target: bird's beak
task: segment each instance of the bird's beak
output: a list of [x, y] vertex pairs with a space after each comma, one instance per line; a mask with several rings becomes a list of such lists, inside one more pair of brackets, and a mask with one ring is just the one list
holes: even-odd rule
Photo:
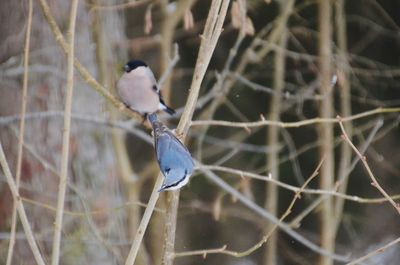
[[123, 70], [126, 72], [130, 72], [130, 67], [126, 64], [125, 66], [124, 64]]

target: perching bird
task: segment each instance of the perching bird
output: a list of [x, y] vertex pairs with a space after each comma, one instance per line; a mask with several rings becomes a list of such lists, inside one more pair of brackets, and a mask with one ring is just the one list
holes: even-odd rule
[[141, 114], [146, 116], [150, 113], [156, 112], [158, 110], [163, 110], [171, 115], [175, 114], [174, 110], [166, 105], [163, 100], [156, 80], [153, 73], [147, 65], [143, 61], [137, 60], [130, 60], [124, 67], [124, 72], [117, 84], [118, 93], [125, 105], [131, 109]]
[[193, 171], [194, 163], [192, 157], [187, 149], [167, 127], [158, 120], [156, 114], [153, 113], [148, 116], [148, 119], [152, 125], [155, 144], [155, 151], [159, 166], [161, 171], [165, 177], [165, 179], [159, 191], [172, 190], [178, 189], [188, 183], [189, 178]]

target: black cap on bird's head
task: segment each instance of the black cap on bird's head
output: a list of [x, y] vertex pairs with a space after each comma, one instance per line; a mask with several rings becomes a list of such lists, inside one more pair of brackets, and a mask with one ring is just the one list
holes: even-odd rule
[[144, 66], [142, 67], [147, 67], [147, 66], [143, 61], [139, 60], [132, 60], [130, 61], [124, 65], [124, 71], [128, 73], [133, 70], [139, 67]]

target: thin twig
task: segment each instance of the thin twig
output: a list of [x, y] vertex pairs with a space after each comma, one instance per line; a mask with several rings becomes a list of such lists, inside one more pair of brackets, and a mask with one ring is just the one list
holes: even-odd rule
[[15, 182], [6, 159], [1, 142], [0, 143], [0, 162], [8, 184], [11, 191], [12, 196], [17, 209], [18, 213], [20, 219], [29, 245], [31, 249], [34, 256], [35, 260], [38, 265], [45, 265], [44, 260], [36, 243], [34, 236], [23, 205]]
[[[201, 171], [202, 169], [208, 170], [224, 172], [237, 175], [241, 177], [247, 177], [268, 182], [280, 187], [297, 193], [300, 189], [300, 187], [294, 186], [269, 177], [269, 176], [260, 175], [258, 174], [231, 168], [213, 165], [202, 165], [198, 167]], [[387, 200], [386, 198], [364, 198], [357, 196], [349, 195], [338, 192], [334, 190], [314, 189], [303, 189], [302, 193], [309, 194], [314, 194], [329, 195], [360, 203], [380, 203]], [[392, 197], [395, 198], [399, 198], [399, 194]]]
[[222, 28], [229, 3], [229, 0], [220, 0], [218, 1], [214, 0], [211, 5], [208, 18], [205, 27], [203, 34], [201, 36], [201, 43], [193, 77], [189, 96], [187, 100], [183, 114], [178, 126], [177, 132], [186, 135], [186, 134], [191, 124], [192, 117], [194, 112], [197, 100], [199, 95], [200, 87], [212, 55], [220, 35], [222, 32]]
[[232, 251], [226, 250], [227, 245], [225, 245], [220, 248], [212, 249], [208, 249], [200, 250], [190, 251], [175, 253], [174, 256], [175, 258], [182, 257], [192, 256], [201, 255], [205, 259], [208, 254], [228, 254], [232, 253]]
[[[259, 243], [263, 244], [266, 243], [268, 239], [277, 228], [278, 228], [279, 224], [283, 223], [283, 220], [290, 214], [293, 207], [296, 201], [296, 200], [301, 198], [300, 194], [304, 191], [305, 187], [319, 174], [319, 171], [325, 159], [325, 157], [324, 156], [314, 171], [311, 175], [304, 183], [299, 190], [295, 193], [294, 197], [288, 207], [284, 214], [283, 214], [279, 220], [279, 222], [274, 224], [274, 225], [271, 229], [266, 236], [264, 236], [263, 240], [258, 243], [261, 244]], [[254, 248], [253, 252], [254, 251], [259, 248]]]
[[106, 11], [117, 10], [121, 10], [131, 8], [135, 8], [140, 6], [152, 2], [149, 0], [139, 0], [137, 1], [130, 1], [126, 3], [109, 5], [99, 5], [90, 3], [86, 3], [90, 8], [92, 10]]
[[[105, 120], [106, 119], [97, 118], [92, 115], [85, 114], [81, 113], [71, 113], [71, 118], [76, 120], [107, 127], [122, 129], [128, 133], [132, 134], [147, 143], [152, 144], [153, 142], [152, 138], [146, 133], [141, 130], [135, 128], [135, 126], [132, 126], [132, 123], [123, 122], [113, 122]], [[25, 119], [35, 119], [58, 118], [64, 116], [64, 111], [45, 111], [41, 112], [33, 112], [27, 113]], [[2, 126], [19, 121], [21, 119], [20, 115], [13, 115], [11, 116], [0, 117], [0, 126]]]
[[[357, 199], [361, 199], [357, 196], [353, 196], [344, 194], [344, 191], [341, 191], [340, 188], [343, 184], [342, 183], [346, 180], [357, 164], [360, 159], [357, 155], [353, 160], [349, 166], [344, 170], [346, 170], [343, 174], [339, 176], [335, 183], [335, 191], [346, 196], [350, 196], [351, 198], [356, 197]], [[312, 204], [307, 207], [304, 211], [294, 218], [291, 222], [291, 227], [297, 227], [300, 223], [302, 219], [303, 219], [321, 203], [329, 194], [321, 195], [321, 196], [312, 202]], [[383, 120], [379, 119], [374, 128], [373, 128], [365, 142], [359, 147], [361, 154], [364, 154], [368, 147], [372, 142], [375, 138], [376, 134], [383, 124]], [[363, 199], [362, 203], [377, 203], [378, 200], [380, 204], [381, 203], [386, 201], [386, 198], [382, 197], [383, 198], [373, 199], [372, 200], [364, 198]], [[336, 201], [348, 199], [339, 195]], [[394, 196], [391, 198], [396, 199], [400, 198], [400, 197]], [[338, 218], [336, 226], [340, 223]], [[361, 203], [361, 201], [357, 202]]]
[[319, 170], [325, 158], [323, 158], [317, 167], [309, 178], [305, 182], [299, 190], [295, 194], [292, 200], [284, 214], [281, 217], [278, 222], [275, 223], [268, 232], [261, 240], [248, 249], [244, 251], [240, 252], [226, 250], [226, 245], [221, 248], [217, 249], [202, 250], [183, 252], [179, 253], [175, 253], [175, 257], [181, 257], [197, 255], [202, 255], [204, 259], [207, 254], [223, 254], [230, 255], [236, 257], [243, 257], [249, 255], [261, 247], [266, 243], [273, 233], [290, 213], [296, 201], [302, 197], [300, 195], [304, 189], [308, 184], [313, 179], [319, 174]]
[[352, 148], [357, 155], [361, 160], [366, 170], [372, 181], [371, 185], [377, 188], [380, 193], [389, 201], [399, 214], [400, 214], [400, 205], [393, 200], [380, 185], [376, 179], [374, 175], [367, 162], [366, 157], [361, 154], [351, 141], [348, 136], [343, 125], [343, 124], [342, 120], [340, 116], [336, 116], [343, 134], [343, 138]]
[[168, 66], [165, 70], [162, 75], [159, 79], [158, 84], [161, 90], [163, 87], [164, 83], [169, 76], [171, 76], [172, 71], [178, 62], [180, 58], [179, 51], [179, 47], [177, 43], [175, 43], [174, 46], [174, 57], [169, 61]]
[[[252, 42], [242, 55], [234, 68], [232, 72], [237, 74], [242, 75], [246, 69], [249, 63], [253, 63], [256, 61], [261, 61], [271, 50], [271, 45], [266, 45], [261, 49], [255, 49], [258, 45], [258, 40], [265, 37], [268, 33], [268, 37], [266, 39], [270, 44], [277, 43], [281, 35], [282, 31], [285, 27], [287, 21], [293, 10], [295, 0], [289, 0], [285, 6], [285, 10], [274, 21], [274, 22], [260, 30], [254, 38]], [[227, 79], [224, 83], [221, 89], [223, 92], [216, 98], [212, 102], [205, 111], [211, 118], [220, 105], [224, 103], [227, 97], [226, 96], [235, 83], [236, 80], [232, 79]], [[239, 38], [235, 45], [240, 43]], [[234, 52], [234, 49], [230, 50]]]
[[[146, 208], [147, 204], [140, 202], [125, 202], [125, 203], [111, 207], [103, 208], [99, 208], [95, 210], [84, 209], [84, 211], [77, 211], [65, 210], [63, 214], [75, 217], [85, 217], [88, 221], [88, 215], [92, 216], [101, 215], [118, 211], [124, 211], [128, 208], [133, 207], [139, 207]], [[40, 202], [30, 199], [26, 197], [21, 197], [22, 201], [48, 210], [55, 213], [57, 208], [52, 205]], [[161, 214], [165, 214], [165, 210], [155, 207], [154, 211]], [[74, 192], [78, 190], [74, 189]]]
[[159, 194], [158, 190], [159, 190], [161, 186], [163, 181], [163, 177], [161, 173], [159, 173], [152, 192], [148, 203], [140, 223], [132, 244], [130, 251], [126, 260], [125, 265], [133, 265], [134, 263], [140, 246], [145, 232], [151, 216], [154, 210], [157, 201], [159, 196]]
[[[255, 127], [266, 126], [276, 126], [284, 128], [291, 128], [322, 123], [338, 123], [338, 120], [335, 118], [320, 118], [315, 118], [294, 122], [284, 122], [276, 121], [262, 120], [254, 122], [234, 122], [219, 120], [202, 120], [192, 121], [190, 125], [193, 126], [218, 126], [229, 127], [244, 128], [246, 129]], [[350, 116], [342, 118], [342, 122], [346, 122], [355, 120], [367, 117], [374, 115], [386, 113], [396, 113], [400, 112], [400, 108], [378, 108], [371, 110], [360, 113]]]
[[[27, 102], [28, 73], [29, 61], [30, 39], [32, 24], [32, 15], [33, 13], [32, 0], [29, 0], [28, 9], [28, 14], [26, 30], [26, 34], [24, 52], [24, 71], [23, 80], [21, 112], [21, 117], [19, 129], [18, 144], [17, 158], [16, 173], [16, 185], [17, 191], [19, 188], [21, 176], [22, 164], [23, 149], [25, 126], [25, 118]], [[13, 206], [12, 213], [10, 239], [7, 257], [6, 265], [11, 265], [13, 256], [13, 252], [15, 243], [15, 238], [17, 222], [17, 213], [16, 204], [14, 201]]]
[[291, 228], [285, 223], [279, 223], [279, 222], [278, 218], [271, 214], [267, 211], [252, 201], [232, 187], [225, 182], [215, 174], [211, 171], [207, 169], [200, 168], [200, 172], [201, 171], [214, 183], [223, 190], [239, 201], [251, 210], [263, 218], [274, 223], [278, 223], [278, 227], [284, 232], [297, 241], [306, 247], [315, 252], [328, 257], [335, 260], [344, 262], [348, 262], [349, 258], [345, 256], [332, 253], [320, 247], [306, 238], [295, 231]]
[[52, 265], [59, 265], [60, 254], [61, 238], [63, 216], [68, 173], [69, 150], [70, 136], [71, 115], [74, 79], [74, 46], [75, 30], [78, 0], [73, 0], [71, 4], [71, 8], [69, 20], [68, 37], [67, 75], [65, 107], [64, 114], [64, 124], [62, 146], [61, 166], [60, 173], [60, 178], [57, 203], [57, 208], [54, 226], [54, 233], [52, 251]]
[[369, 253], [368, 254], [346, 264], [347, 265], [352, 265], [359, 264], [363, 261], [370, 258], [371, 257], [375, 255], [379, 254], [383, 252], [387, 249], [399, 243], [400, 243], [400, 237], [396, 239], [381, 247]]

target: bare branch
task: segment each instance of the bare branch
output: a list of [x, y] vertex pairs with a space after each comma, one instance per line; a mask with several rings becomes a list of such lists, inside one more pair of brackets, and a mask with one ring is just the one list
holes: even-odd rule
[[18, 190], [16, 184], [12, 175], [5, 156], [1, 142], [0, 143], [0, 162], [8, 184], [12, 194], [13, 198], [15, 204], [24, 230], [27, 238], [28, 243], [31, 249], [34, 256], [35, 260], [38, 265], [46, 265], [37, 245], [29, 222]]
[[[30, 40], [32, 24], [32, 15], [33, 13], [32, 0], [29, 0], [28, 14], [26, 30], [26, 34], [24, 52], [24, 70], [23, 81], [22, 96], [21, 117], [19, 129], [18, 144], [17, 158], [16, 173], [16, 187], [18, 191], [19, 187], [21, 176], [22, 164], [23, 150], [25, 127], [25, 118], [27, 102], [28, 80], [29, 56], [30, 44]], [[12, 213], [10, 239], [7, 257], [6, 265], [12, 265], [13, 252], [15, 243], [15, 239], [17, 220], [17, 213], [16, 202], [13, 203]]]
[[346, 264], [346, 265], [350, 265], [361, 264], [361, 262], [370, 258], [385, 251], [387, 249], [399, 243], [400, 243], [400, 237], [396, 239], [381, 247], [371, 252], [366, 255], [361, 257]]
[[52, 251], [52, 265], [59, 265], [60, 254], [61, 238], [63, 216], [65, 199], [66, 190], [68, 178], [68, 174], [70, 138], [71, 116], [72, 102], [74, 83], [74, 49], [75, 31], [76, 19], [78, 4], [78, 0], [73, 0], [71, 4], [71, 9], [69, 18], [67, 60], [67, 74], [66, 95], [64, 115], [64, 123], [62, 147], [62, 151], [60, 175], [56, 215], [54, 225], [54, 233]]
[[[284, 128], [295, 128], [310, 125], [322, 123], [338, 123], [338, 120], [335, 118], [321, 118], [317, 117], [311, 119], [294, 122], [286, 122], [276, 121], [262, 120], [255, 122], [234, 122], [218, 120], [204, 120], [192, 121], [190, 125], [193, 126], [217, 126], [228, 127], [243, 128], [245, 129], [263, 126], [276, 126]], [[350, 116], [341, 118], [341, 121], [344, 122], [351, 121], [375, 115], [379, 114], [390, 113], [396, 113], [400, 112], [400, 108], [377, 108], [372, 110], [363, 112]]]
[[361, 154], [351, 141], [346, 133], [342, 120], [340, 116], [337, 116], [338, 121], [343, 134], [343, 138], [352, 148], [357, 155], [361, 160], [366, 170], [372, 181], [371, 185], [378, 189], [379, 192], [389, 201], [399, 214], [400, 214], [400, 205], [393, 200], [380, 185], [376, 179], [369, 166], [367, 162], [367, 161], [366, 157]]

